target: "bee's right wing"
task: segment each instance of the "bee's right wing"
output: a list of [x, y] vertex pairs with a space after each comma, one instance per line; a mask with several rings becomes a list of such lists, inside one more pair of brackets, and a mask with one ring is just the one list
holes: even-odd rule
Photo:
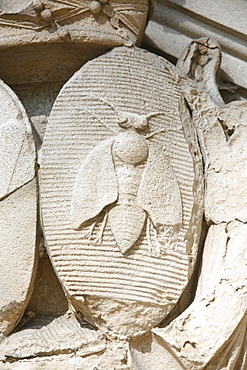
[[76, 178], [73, 195], [71, 211], [72, 221], [72, 225], [74, 229], [79, 229], [87, 221], [94, 218], [102, 211], [104, 207], [116, 201], [118, 196], [118, 185], [112, 155], [112, 150], [113, 138], [102, 142], [92, 149], [82, 163]]
[[165, 155], [162, 148], [157, 147], [153, 142], [149, 147], [149, 154], [147, 163], [144, 170], [137, 196], [138, 203], [149, 215], [156, 226], [160, 225], [173, 226], [182, 224], [182, 204], [180, 191], [177, 179], [168, 158]]

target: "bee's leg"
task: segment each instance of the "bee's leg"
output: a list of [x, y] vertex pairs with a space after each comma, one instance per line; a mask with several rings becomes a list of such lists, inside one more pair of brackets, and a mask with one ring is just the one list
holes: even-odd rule
[[93, 221], [89, 228], [83, 233], [83, 237], [86, 238], [88, 238], [88, 240], [91, 240], [92, 238], [93, 233], [98, 220], [96, 219], [97, 220]]
[[150, 255], [152, 252], [152, 245], [151, 230], [151, 220], [149, 216], [147, 218], [147, 234], [148, 248]]
[[96, 219], [92, 224], [90, 227], [89, 231], [89, 235], [88, 239], [91, 240], [92, 240], [93, 235], [96, 225], [98, 221], [98, 218], [96, 218]]
[[148, 217], [149, 221], [149, 231], [151, 243], [151, 245], [152, 246], [153, 244], [151, 236], [151, 227], [153, 230], [153, 234], [154, 238], [153, 238], [155, 242], [155, 248], [156, 246], [154, 253], [151, 247], [151, 253], [153, 253], [156, 257], [160, 257], [161, 253], [161, 250], [162, 246], [160, 242], [159, 241], [158, 234], [157, 230], [155, 226], [150, 218], [151, 217]]
[[100, 227], [100, 229], [97, 235], [97, 237], [94, 242], [98, 244], [101, 244], [103, 239], [103, 236], [105, 229], [108, 217], [108, 213], [106, 212], [103, 219], [102, 223]]
[[160, 257], [161, 253], [161, 245], [158, 239], [158, 234], [156, 229], [153, 224], [154, 234], [155, 241], [156, 247], [156, 256], [159, 257]]

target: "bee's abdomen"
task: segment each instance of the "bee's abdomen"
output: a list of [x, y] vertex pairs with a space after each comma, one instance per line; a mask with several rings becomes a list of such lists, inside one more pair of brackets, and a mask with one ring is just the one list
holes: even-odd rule
[[117, 245], [121, 252], [123, 254], [129, 250], [139, 238], [141, 233], [143, 229], [146, 218], [146, 213], [141, 208], [134, 204], [130, 205], [122, 204], [124, 205], [118, 205], [118, 204], [110, 210], [108, 215], [110, 227]]
[[116, 172], [118, 184], [118, 199], [117, 204], [133, 204], [135, 201], [136, 197], [139, 187], [143, 170], [143, 168], [135, 167], [132, 165], [128, 164], [118, 163], [116, 166]]
[[131, 248], [138, 239], [142, 231], [146, 218], [146, 214], [136, 201], [136, 197], [140, 184], [141, 177], [143, 170], [143, 166], [135, 166], [131, 164], [127, 164], [120, 161], [116, 161], [115, 166], [118, 183], [118, 199], [116, 205], [110, 210], [108, 215], [110, 227], [116, 242], [120, 250], [123, 254]]

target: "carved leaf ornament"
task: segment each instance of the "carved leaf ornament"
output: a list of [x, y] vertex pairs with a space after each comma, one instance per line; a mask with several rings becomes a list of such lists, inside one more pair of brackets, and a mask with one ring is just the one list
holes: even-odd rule
[[146, 332], [159, 323], [172, 309], [181, 295], [191, 275], [196, 257], [201, 228], [202, 208], [202, 191], [201, 160], [187, 109], [183, 101], [179, 75], [176, 68], [166, 61], [141, 49], [120, 47], [84, 65], [66, 84], [59, 94], [50, 117], [43, 146], [41, 169], [41, 196], [44, 230], [49, 252], [57, 273], [73, 305], [90, 322], [103, 330], [108, 336], [127, 338]]
[[118, 30], [118, 34], [124, 39], [129, 40], [128, 32], [132, 33], [136, 37], [139, 33], [139, 25], [135, 19], [138, 14], [147, 14], [149, 5], [147, 0], [140, 1], [132, 0], [125, 0], [120, 2], [119, 0], [33, 0], [23, 2], [17, 6], [13, 5], [11, 6], [3, 1], [0, 5], [0, 26], [28, 29], [36, 31], [41, 31], [48, 28], [55, 28], [67, 24], [73, 20], [79, 19], [84, 17], [93, 16], [97, 22], [102, 15], [106, 16], [113, 28]]

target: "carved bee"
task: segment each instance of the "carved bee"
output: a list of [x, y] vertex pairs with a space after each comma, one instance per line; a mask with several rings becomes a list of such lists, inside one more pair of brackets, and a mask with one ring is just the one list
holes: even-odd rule
[[[116, 113], [114, 109], [110, 107], [113, 122], [104, 125], [118, 133], [110, 139], [104, 140], [94, 147], [83, 161], [78, 172], [75, 183], [72, 204], [72, 224], [74, 229], [80, 230], [90, 221], [95, 224], [97, 217], [105, 211], [103, 226], [108, 222], [117, 245], [122, 254], [126, 253], [136, 242], [139, 238], [145, 225], [152, 225], [157, 234], [164, 226], [172, 227], [181, 225], [182, 219], [182, 208], [180, 192], [177, 180], [163, 148], [148, 140], [157, 133], [146, 134], [149, 128], [148, 119], [160, 113], [152, 113], [148, 115], [142, 115], [126, 112]], [[104, 116], [98, 107], [94, 112], [98, 120]], [[109, 104], [101, 101], [100, 106], [109, 112]]]

